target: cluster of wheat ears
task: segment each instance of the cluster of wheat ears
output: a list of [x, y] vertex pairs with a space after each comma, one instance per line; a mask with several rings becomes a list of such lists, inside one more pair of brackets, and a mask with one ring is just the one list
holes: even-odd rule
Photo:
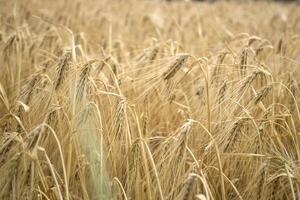
[[12, 1], [0, 1], [0, 199], [9, 200], [133, 199], [191, 200], [246, 199], [300, 199], [300, 128], [299, 93], [300, 63], [300, 8], [297, 4], [216, 2], [212, 4], [207, 3], [142, 1], [133, 0], [108, 1], [85, 1], [71, 0], [57, 1], [18, 0]]

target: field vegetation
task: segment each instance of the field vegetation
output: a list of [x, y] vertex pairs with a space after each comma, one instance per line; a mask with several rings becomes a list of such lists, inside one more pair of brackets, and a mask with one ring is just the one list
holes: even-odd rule
[[163, 1], [111, 0], [92, 1], [66, 0], [60, 1], [44, 0], [0, 1], [0, 200], [67, 200], [134, 199], [191, 200], [271, 199], [300, 199], [300, 83], [300, 6], [295, 3], [253, 2], [167, 2]]

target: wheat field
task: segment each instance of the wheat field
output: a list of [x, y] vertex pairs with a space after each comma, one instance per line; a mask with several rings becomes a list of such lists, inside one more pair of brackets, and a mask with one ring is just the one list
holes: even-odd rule
[[59, 1], [45, 0], [0, 0], [0, 200], [99, 200], [103, 199], [148, 200], [209, 200], [300, 199], [300, 189], [300, 5], [295, 3], [285, 3], [240, 1], [196, 2], [140, 0], [63, 0]]

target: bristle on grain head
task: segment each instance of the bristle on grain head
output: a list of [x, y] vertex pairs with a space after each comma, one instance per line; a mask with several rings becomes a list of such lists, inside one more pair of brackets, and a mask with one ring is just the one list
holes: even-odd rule
[[56, 70], [54, 85], [54, 89], [56, 90], [60, 89], [59, 88], [63, 83], [66, 77], [68, 72], [69, 72], [72, 59], [72, 55], [70, 51], [65, 51], [60, 59], [57, 67]]
[[179, 200], [193, 200], [195, 195], [196, 180], [197, 176], [196, 174], [190, 173], [185, 181], [181, 190], [177, 197], [174, 199]]
[[250, 86], [253, 81], [259, 76], [264, 76], [265, 74], [261, 71], [254, 71], [254, 72], [249, 75], [249, 76], [245, 78], [240, 89], [240, 91], [243, 91]]
[[149, 56], [149, 62], [152, 63], [157, 57], [160, 50], [160, 46], [158, 45], [156, 45], [152, 50]]
[[164, 80], [168, 80], [175, 76], [175, 75], [180, 68], [185, 64], [189, 57], [189, 55], [187, 54], [182, 55], [178, 56], [175, 61], [169, 68], [166, 72], [164, 72], [162, 76]]
[[96, 60], [92, 60], [83, 65], [83, 66], [80, 73], [79, 78], [77, 89], [77, 92], [76, 97], [79, 102], [83, 97], [85, 93], [87, 88], [88, 88], [88, 80], [90, 73], [92, 69], [92, 64], [97, 61]]
[[188, 135], [190, 132], [193, 124], [191, 120], [189, 120], [179, 129], [178, 134], [178, 142], [179, 140], [181, 144], [182, 143], [186, 144], [188, 137]]
[[265, 86], [258, 92], [256, 97], [255, 98], [254, 102], [256, 103], [254, 104], [257, 104], [265, 98], [269, 93], [272, 89], [272, 85], [268, 85], [266, 86]]
[[224, 149], [224, 152], [227, 152], [233, 149], [234, 149], [236, 143], [239, 137], [239, 134], [241, 134], [241, 130], [243, 127], [246, 121], [250, 119], [248, 118], [242, 118], [240, 119], [239, 119], [235, 122], [234, 123], [228, 133], [228, 138], [227, 143]]

